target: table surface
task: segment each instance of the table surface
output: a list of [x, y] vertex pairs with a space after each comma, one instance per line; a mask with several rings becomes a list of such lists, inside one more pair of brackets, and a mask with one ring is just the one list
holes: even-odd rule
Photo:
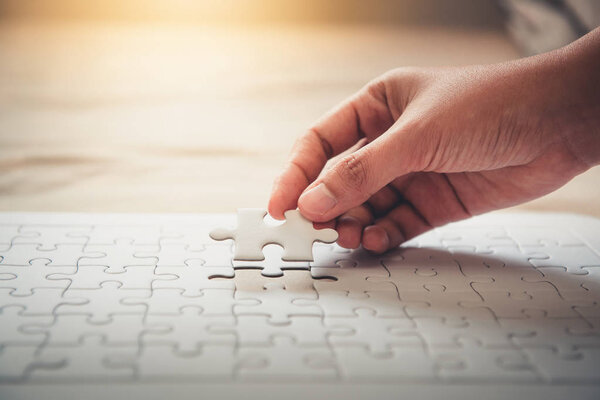
[[[0, 28], [0, 211], [230, 212], [239, 207], [265, 206], [273, 179], [280, 170], [295, 138], [326, 110], [384, 71], [403, 65], [431, 66], [497, 62], [518, 57], [516, 50], [501, 31], [464, 31], [430, 27], [312, 26], [227, 27], [89, 23], [83, 24], [33, 21], [3, 22]], [[600, 171], [597, 167], [580, 176], [555, 193], [515, 209], [578, 212], [599, 217]]]

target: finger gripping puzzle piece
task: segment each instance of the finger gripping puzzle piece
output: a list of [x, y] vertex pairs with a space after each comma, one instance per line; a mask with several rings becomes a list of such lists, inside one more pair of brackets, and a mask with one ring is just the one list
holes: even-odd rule
[[247, 261], [261, 261], [265, 259], [262, 250], [267, 244], [277, 244], [283, 247], [282, 261], [313, 261], [312, 246], [315, 241], [333, 243], [339, 237], [335, 229], [324, 229], [320, 230], [314, 229], [312, 222], [306, 219], [296, 210], [289, 210], [285, 212], [286, 221], [282, 224], [270, 226], [265, 223], [264, 218], [268, 213], [263, 209], [238, 209], [238, 225], [236, 229], [218, 228], [210, 231], [210, 237], [216, 241], [231, 239], [236, 242], [234, 260]]
[[283, 246], [284, 250], [282, 257], [283, 261], [313, 261], [312, 247], [315, 242], [333, 243], [338, 239], [338, 233], [333, 229], [322, 229], [320, 230], [314, 229], [312, 222], [304, 218], [298, 210], [289, 210], [284, 213], [286, 220], [282, 225], [275, 227], [276, 237], [277, 243]]

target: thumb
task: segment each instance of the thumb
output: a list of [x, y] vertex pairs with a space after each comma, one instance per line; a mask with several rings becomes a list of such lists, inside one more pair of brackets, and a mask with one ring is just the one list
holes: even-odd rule
[[411, 172], [409, 158], [415, 159], [409, 154], [411, 146], [407, 142], [408, 137], [398, 132], [396, 127], [396, 133], [388, 131], [369, 144], [344, 157], [306, 189], [298, 201], [298, 207], [303, 215], [312, 221], [319, 222], [329, 221], [350, 209], [364, 203], [374, 194], [397, 177]]

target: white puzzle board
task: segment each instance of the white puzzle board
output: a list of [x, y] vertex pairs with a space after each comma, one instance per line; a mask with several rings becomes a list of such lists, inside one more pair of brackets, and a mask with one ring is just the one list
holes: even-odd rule
[[563, 395], [565, 386], [571, 398], [599, 398], [600, 388], [600, 221], [589, 217], [546, 214], [492, 214], [438, 228], [381, 257], [343, 249], [331, 244], [314, 244], [314, 262], [281, 262], [281, 247], [267, 245], [264, 261], [232, 262], [232, 241], [214, 242], [207, 233], [216, 226], [235, 225], [235, 215], [157, 215], [0, 213], [0, 398], [19, 397], [19, 393], [42, 393], [45, 398], [61, 397], [72, 388], [90, 398], [122, 387], [147, 388], [174, 385], [182, 398], [195, 392], [188, 384], [206, 388], [222, 385], [217, 394], [232, 397], [245, 385], [281, 393], [294, 386], [297, 394], [321, 393], [357, 395], [356, 386], [394, 395], [410, 389], [411, 395], [429, 393], [436, 387], [449, 398], [478, 393], [490, 397], [518, 388], [532, 398]]

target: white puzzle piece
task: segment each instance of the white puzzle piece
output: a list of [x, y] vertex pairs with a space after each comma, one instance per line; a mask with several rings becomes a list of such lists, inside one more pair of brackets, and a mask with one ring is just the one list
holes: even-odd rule
[[223, 334], [233, 334], [237, 336], [237, 343], [242, 346], [268, 346], [272, 341], [273, 337], [288, 334], [293, 331], [296, 342], [299, 346], [321, 347], [327, 346], [327, 329], [323, 323], [323, 319], [319, 316], [315, 316], [295, 315], [288, 324], [273, 324], [270, 320], [270, 316], [262, 315], [237, 315], [234, 322], [229, 324], [216, 320], [208, 327], [211, 332]]
[[432, 351], [432, 357], [436, 360], [441, 378], [450, 380], [468, 379], [483, 381], [508, 382], [518, 383], [529, 382], [536, 382], [537, 378], [534, 367], [529, 362], [525, 354], [517, 348], [505, 348], [497, 349], [484, 347], [478, 340], [469, 338], [458, 338], [457, 347], [447, 348], [437, 348]]
[[0, 265], [23, 266], [30, 265], [31, 261], [37, 259], [45, 259], [49, 261], [49, 265], [53, 266], [69, 266], [73, 267], [78, 265], [79, 261], [83, 259], [90, 260], [105, 256], [103, 253], [85, 250], [85, 246], [80, 244], [56, 244], [55, 249], [47, 250], [42, 250], [38, 248], [39, 244], [27, 243], [17, 243], [0, 253], [1, 258]]
[[138, 355], [122, 359], [121, 364], [130, 366], [136, 370], [140, 381], [150, 383], [166, 379], [172, 382], [213, 382], [221, 380], [230, 381], [233, 377], [233, 372], [235, 361], [235, 347], [228, 345], [206, 345], [194, 353], [190, 354], [181, 354], [176, 352], [173, 346], [164, 345], [144, 346]]
[[120, 347], [108, 347], [102, 337], [97, 335], [83, 336], [78, 346], [58, 346], [48, 345], [43, 347], [32, 365], [31, 376], [46, 381], [53, 381], [62, 379], [76, 382], [87, 381], [97, 381], [103, 379], [110, 378], [116, 381], [124, 381], [132, 379], [134, 375], [133, 368], [121, 366], [112, 360], [130, 356], [135, 353], [134, 348]]
[[85, 256], [80, 258], [77, 264], [78, 267], [95, 266], [103, 266], [108, 267], [107, 271], [116, 273], [123, 272], [127, 266], [156, 266], [158, 262], [158, 258], [152, 255], [144, 256], [136, 256], [136, 253], [149, 252], [157, 249], [159, 245], [137, 245], [134, 240], [127, 240], [117, 239], [114, 243], [106, 245], [87, 244], [85, 247], [85, 252], [94, 252], [94, 256]]
[[181, 355], [186, 354], [190, 355], [198, 352], [203, 346], [212, 344], [235, 345], [236, 341], [235, 335], [216, 334], [208, 329], [211, 325], [231, 323], [235, 320], [234, 315], [208, 316], [204, 315], [203, 309], [193, 306], [185, 306], [180, 309], [180, 314], [176, 315], [149, 315], [145, 321], [147, 326], [151, 328], [144, 332], [141, 338], [142, 345], [146, 346], [159, 344], [160, 345], [169, 345], [174, 346], [174, 351]]
[[50, 260], [46, 259], [32, 259], [28, 266], [19, 267], [15, 271], [15, 267], [0, 266], [0, 288], [9, 288], [13, 289], [11, 294], [16, 295], [31, 295], [34, 289], [43, 288], [49, 288], [66, 289], [70, 281], [65, 278], [55, 279], [51, 280], [46, 277], [54, 273], [58, 273], [62, 275], [75, 273], [77, 267], [49, 267]]
[[[233, 268], [229, 267], [205, 267], [203, 260], [188, 260], [185, 266], [167, 267], [158, 266], [155, 270], [156, 278], [152, 283], [152, 289], [176, 288], [183, 289], [184, 296], [196, 296], [201, 294], [204, 289], [226, 289], [235, 290], [235, 284], [230, 280], [235, 276]], [[162, 279], [162, 277], [174, 276], [174, 279]]]
[[220, 240], [233, 239], [236, 243], [234, 259], [241, 261], [260, 261], [265, 259], [261, 249], [268, 244], [279, 244], [284, 248], [282, 259], [286, 261], [313, 261], [312, 248], [314, 241], [331, 243], [337, 240], [338, 234], [334, 229], [314, 229], [313, 223], [305, 219], [298, 210], [289, 210], [284, 213], [286, 221], [278, 225], [267, 225], [264, 220], [267, 213], [264, 209], [239, 209], [238, 214], [238, 225], [236, 229], [217, 228], [210, 233], [211, 239]]
[[51, 251], [56, 249], [59, 244], [74, 244], [83, 245], [87, 243], [88, 237], [86, 236], [92, 230], [92, 226], [72, 225], [73, 226], [63, 225], [24, 225], [19, 228], [19, 232], [12, 240], [12, 244], [27, 243], [36, 243], [38, 250], [47, 251]]
[[421, 346], [421, 338], [414, 328], [416, 327], [413, 321], [409, 318], [384, 318], [376, 316], [375, 311], [364, 308], [359, 308], [354, 311], [356, 315], [353, 317], [325, 317], [324, 322], [328, 329], [328, 341], [336, 347], [352, 345], [366, 347], [372, 355], [376, 356], [389, 354], [391, 350], [391, 346]]
[[298, 346], [293, 338], [286, 336], [275, 336], [271, 345], [266, 347], [242, 347], [238, 350], [239, 361], [236, 367], [236, 375], [241, 379], [254, 381], [269, 380], [285, 378], [301, 381], [325, 381], [333, 379], [338, 375], [332, 351], [328, 347], [315, 348]]

